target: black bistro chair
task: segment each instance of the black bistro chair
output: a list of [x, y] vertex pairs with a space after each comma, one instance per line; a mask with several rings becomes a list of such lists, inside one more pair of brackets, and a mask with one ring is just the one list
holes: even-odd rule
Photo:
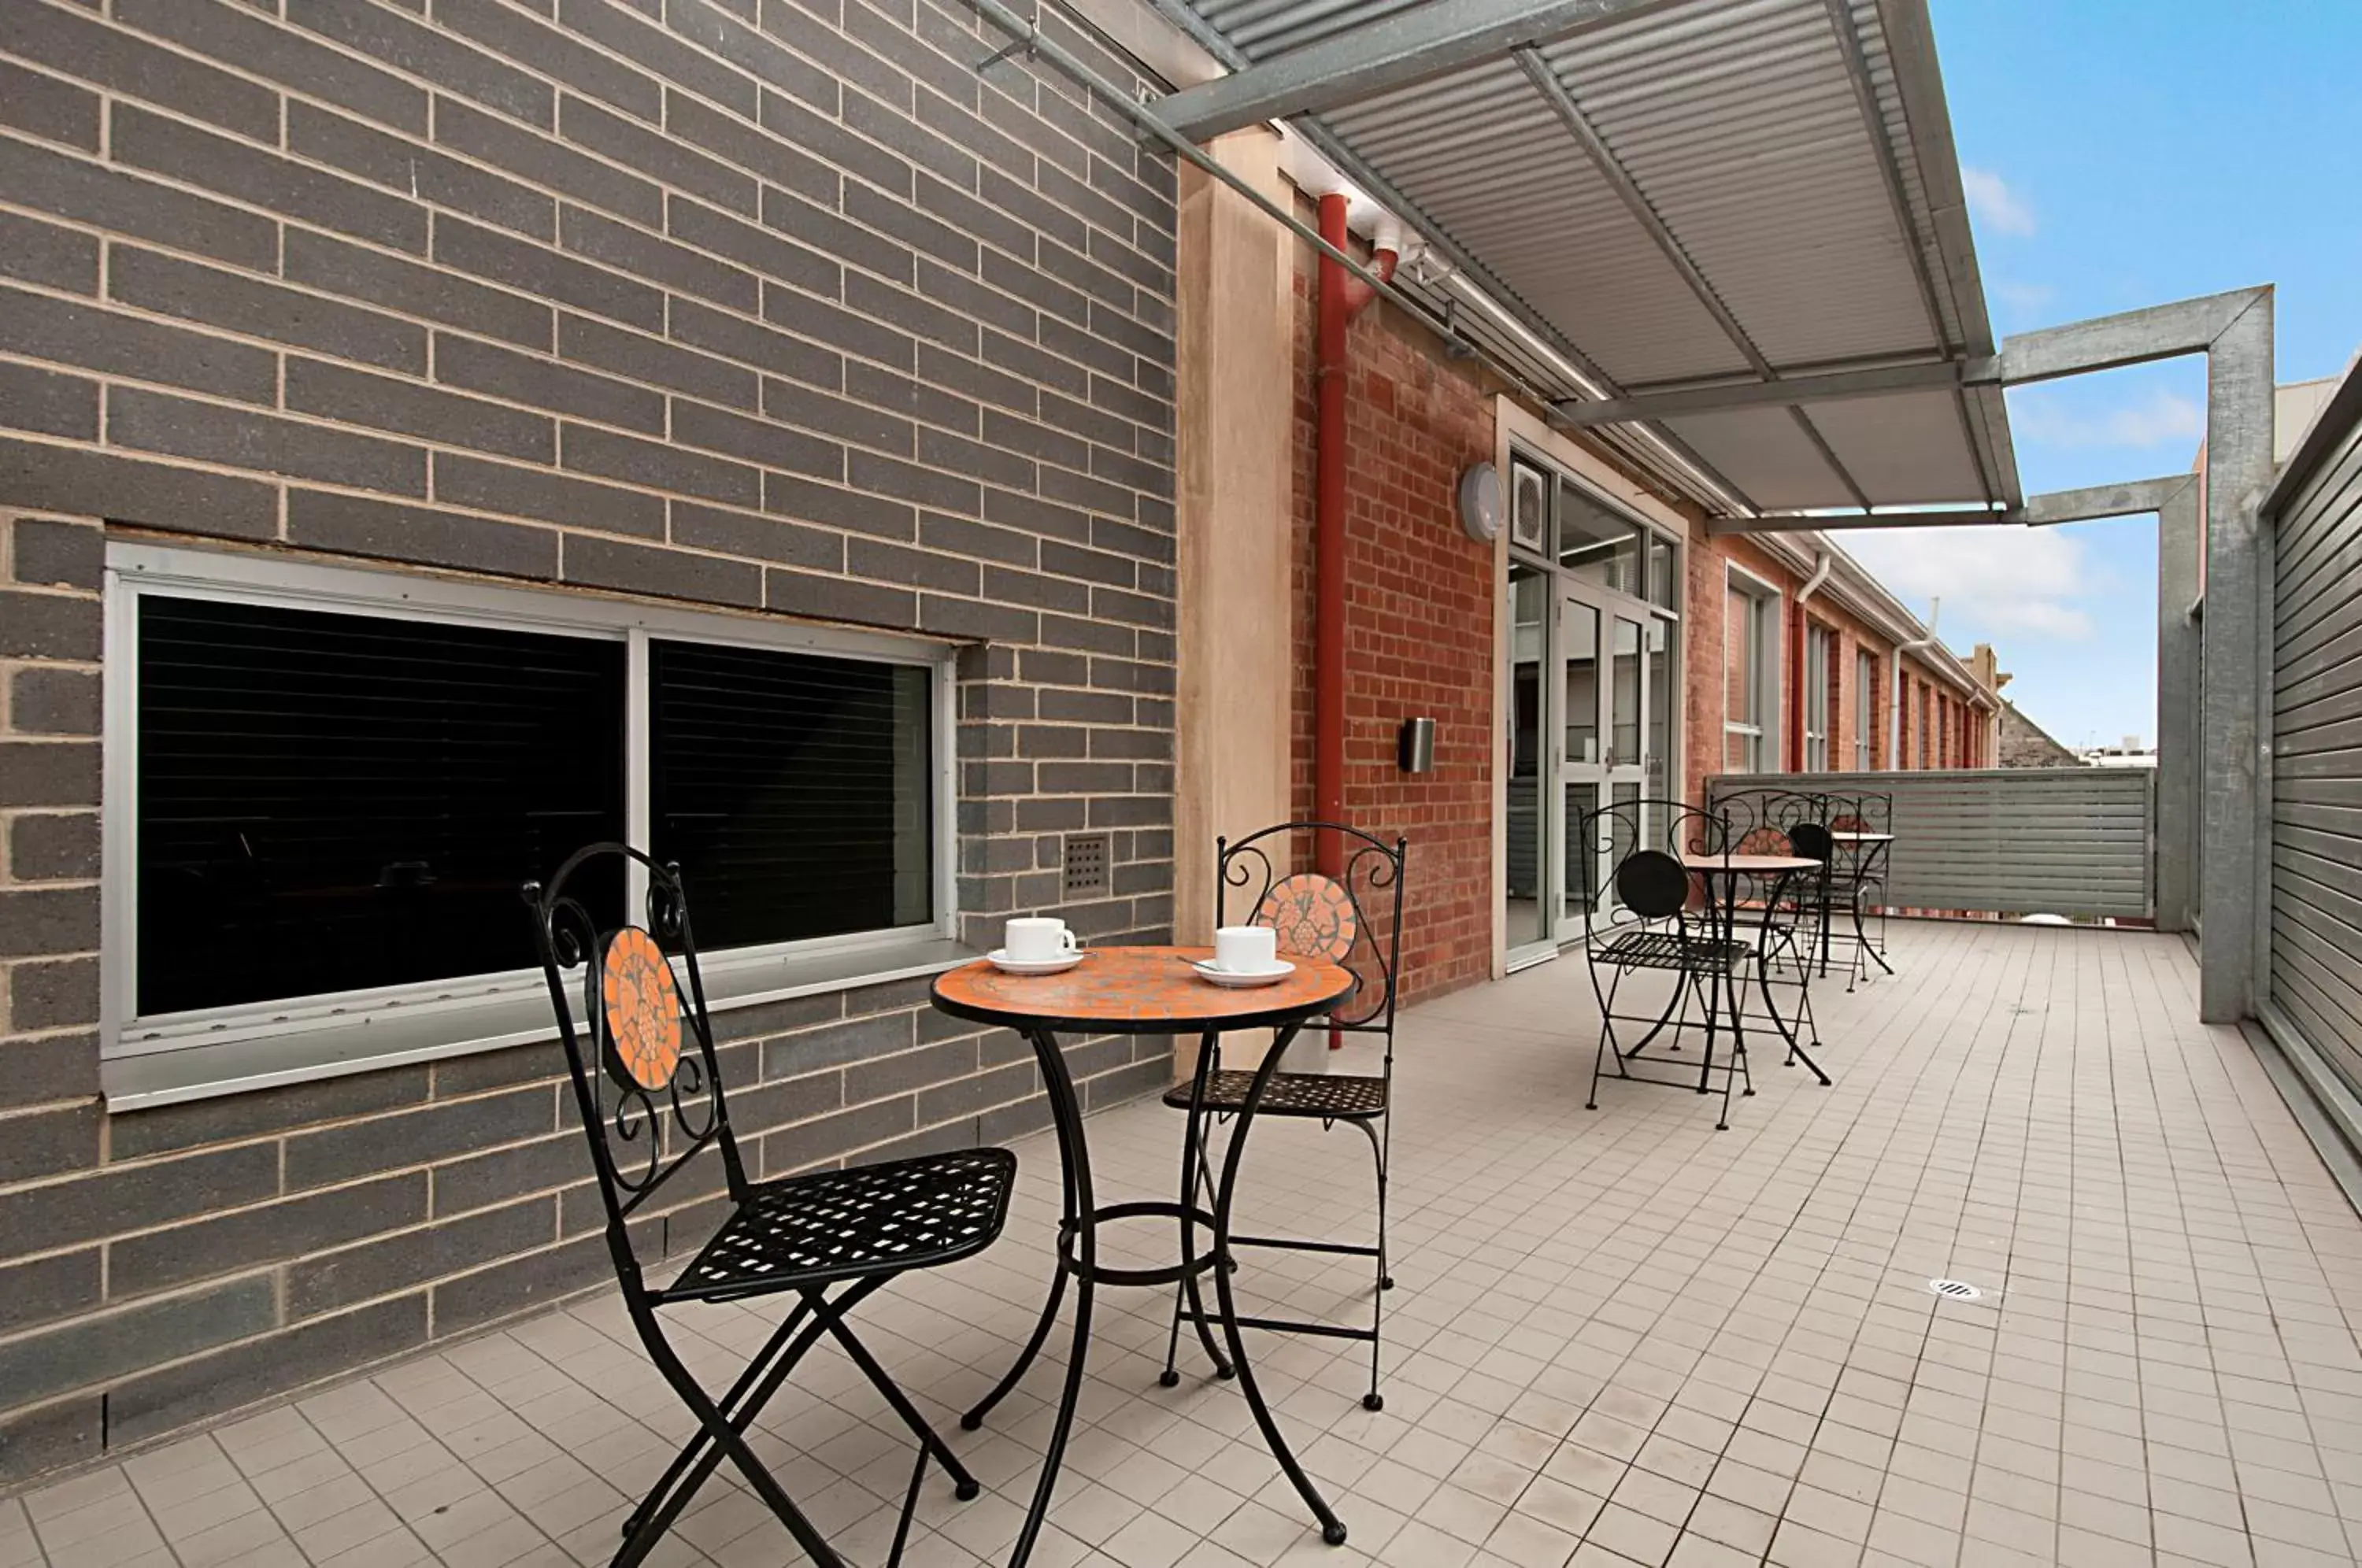
[[[1341, 1122], [1368, 1138], [1376, 1167], [1375, 1242], [1370, 1243], [1232, 1234], [1231, 1247], [1273, 1248], [1372, 1258], [1378, 1293], [1392, 1288], [1386, 1238], [1391, 1089], [1407, 840], [1392, 843], [1342, 824], [1302, 821], [1267, 828], [1237, 842], [1218, 839], [1216, 923], [1254, 923], [1275, 928], [1279, 952], [1327, 959], [1354, 970], [1362, 985], [1325, 1022], [1336, 1032], [1373, 1034], [1384, 1042], [1379, 1073], [1275, 1073], [1256, 1116], [1318, 1121], [1325, 1130]], [[1163, 1097], [1166, 1105], [1188, 1113], [1184, 1153], [1185, 1204], [1194, 1204], [1215, 1186], [1206, 1153], [1209, 1118], [1226, 1119], [1241, 1110], [1255, 1073], [1220, 1066], [1220, 1036], [1209, 1033], [1201, 1041], [1198, 1069], [1189, 1084], [1176, 1084]], [[1264, 1319], [1241, 1319], [1242, 1326], [1365, 1341], [1371, 1345], [1371, 1386], [1363, 1402], [1367, 1409], [1380, 1410], [1381, 1297], [1374, 1294], [1369, 1328]], [[1215, 1342], [1192, 1275], [1178, 1288], [1162, 1385], [1175, 1387], [1181, 1321], [1191, 1319], [1220, 1377], [1233, 1375]], [[1337, 834], [1342, 847], [1342, 876], [1287, 870], [1299, 835]], [[1299, 1039], [1317, 1039], [1320, 1025], [1315, 1021]]]
[[[814, 1564], [840, 1568], [844, 1562], [746, 1444], [745, 1430], [822, 1335], [833, 1337], [915, 1435], [921, 1448], [888, 1562], [899, 1563], [930, 1457], [950, 1474], [960, 1500], [975, 1498], [979, 1485], [844, 1321], [849, 1309], [903, 1272], [949, 1264], [979, 1253], [1001, 1233], [1015, 1176], [1015, 1155], [999, 1147], [960, 1151], [759, 1181], [750, 1180], [729, 1122], [689, 912], [678, 869], [610, 842], [578, 850], [546, 884], [524, 888], [606, 1215], [606, 1233], [628, 1313], [656, 1365], [696, 1418], [699, 1429], [624, 1524], [616, 1568], [639, 1563], [725, 1458], [777, 1516]], [[738, 1302], [789, 1291], [798, 1303], [720, 1400], [710, 1396], [668, 1341], [657, 1309], [686, 1302]], [[732, 1211], [690, 1262], [662, 1288], [648, 1285], [632, 1232], [635, 1217], [709, 1146], [719, 1152]], [[646, 878], [645, 923], [613, 922], [617, 885], [635, 871]]]
[[[1760, 957], [1759, 943], [1739, 935], [1729, 880], [1693, 876], [1684, 856], [1718, 856], [1737, 850], [1727, 816], [1672, 800], [1623, 799], [1580, 815], [1570, 843], [1570, 882], [1584, 918], [1584, 950], [1602, 1021], [1586, 1108], [1596, 1110], [1598, 1086], [1611, 1059], [1619, 1078], [1711, 1093], [1715, 1074], [1722, 1076], [1721, 1131], [1727, 1129], [1733, 1084], [1754, 1094], [1746, 1053], [1741, 990], [1744, 968]], [[1643, 970], [1671, 974], [1674, 984], [1661, 1008], [1654, 1012], [1618, 1012], [1616, 1005], [1625, 981]], [[1646, 1053], [1661, 1037], [1676, 1052], [1693, 999], [1701, 1004], [1705, 1043], [1697, 1066]], [[1628, 1044], [1618, 1036], [1617, 1025], [1648, 1026], [1640, 1038]], [[1716, 1040], [1727, 1031], [1730, 1048], [1717, 1064]], [[1673, 1078], [1632, 1071], [1636, 1066], [1681, 1073]]]
[[[1886, 958], [1886, 885], [1891, 842], [1874, 842], [1866, 844], [1839, 845], [1833, 861], [1832, 886], [1839, 896], [1838, 911], [1850, 930], [1838, 933], [1838, 938], [1854, 944], [1856, 972], [1866, 980], [1870, 962], [1890, 976], [1893, 972]], [[1830, 826], [1834, 831], [1892, 834], [1894, 801], [1892, 793], [1867, 792], [1831, 797]], [[1875, 926], [1871, 925], [1871, 911], [1875, 911]]]

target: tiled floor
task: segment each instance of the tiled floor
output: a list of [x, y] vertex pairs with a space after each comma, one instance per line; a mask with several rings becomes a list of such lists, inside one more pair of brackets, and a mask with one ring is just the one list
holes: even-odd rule
[[[1683, 1092], [1613, 1086], [1585, 1112], [1591, 1003], [1581, 966], [1565, 962], [1415, 1010], [1402, 1027], [1386, 1409], [1365, 1413], [1356, 1345], [1266, 1338], [1258, 1363], [1302, 1453], [1352, 1528], [1348, 1546], [1324, 1548], [1256, 1439], [1238, 1394], [1192, 1361], [1179, 1390], [1158, 1389], [1166, 1301], [1148, 1292], [1105, 1291], [1093, 1381], [1041, 1565], [1221, 1566], [1721, 1564], [2346, 1563], [2362, 1545], [2362, 1231], [2235, 1032], [2194, 1024], [2194, 971], [2175, 940], [2118, 933], [1912, 924], [1896, 928], [1898, 978], [1820, 997], [1828, 1090], [1758, 1050], [1758, 1094], [1718, 1135], [1708, 1104]], [[626, 1497], [647, 1484], [687, 1428], [609, 1298], [531, 1320], [0, 1506], [0, 1565], [533, 1563], [605, 1562]], [[1031, 1484], [1057, 1370], [1046, 1362], [981, 1435], [960, 1434], [950, 1414], [999, 1374], [1038, 1308], [1056, 1186], [1052, 1148], [1026, 1142], [1021, 1207], [1001, 1245], [966, 1267], [906, 1282], [870, 1305], [865, 1330], [988, 1485], [966, 1506], [932, 1481], [913, 1564], [1002, 1559]], [[820, 1355], [767, 1417], [757, 1445], [852, 1562], [880, 1561], [911, 1452], [890, 1416], [844, 1362]], [[1275, 1125], [1257, 1131], [1241, 1212], [1319, 1228], [1366, 1213], [1367, 1149], [1351, 1132]], [[653, 1561], [739, 1567], [801, 1561], [745, 1490], [717, 1483]], [[1093, 1122], [1103, 1190], [1162, 1193], [1174, 1178], [1178, 1118], [1141, 1103]], [[1259, 1261], [1242, 1279], [1311, 1310], [1361, 1310], [1369, 1288], [1352, 1269]], [[720, 1380], [767, 1320], [726, 1307], [687, 1319], [697, 1366]], [[1938, 1301], [1931, 1276], [1981, 1286], [1978, 1303]], [[1148, 1255], [1171, 1243], [1162, 1231], [1121, 1238]]]

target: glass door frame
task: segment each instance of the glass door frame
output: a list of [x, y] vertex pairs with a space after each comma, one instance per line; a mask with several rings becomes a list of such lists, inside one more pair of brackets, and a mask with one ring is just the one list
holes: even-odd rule
[[[1684, 739], [1680, 722], [1685, 647], [1681, 635], [1689, 539], [1617, 502], [1562, 467], [1519, 447], [1512, 449], [1512, 461], [1551, 477], [1544, 492], [1555, 497], [1573, 490], [1576, 502], [1605, 510], [1637, 529], [1639, 545], [1625, 574], [1635, 592], [1625, 592], [1579, 568], [1561, 564], [1555, 515], [1539, 541], [1514, 530], [1503, 557], [1501, 627], [1513, 645], [1503, 663], [1507, 686], [1500, 695], [1504, 766], [1515, 766], [1519, 676], [1515, 579], [1543, 576], [1539, 668], [1529, 671], [1539, 690], [1540, 774], [1531, 829], [1541, 842], [1529, 847], [1540, 872], [1529, 932], [1518, 942], [1514, 913], [1502, 930], [1505, 973], [1551, 959], [1584, 936], [1583, 911], [1568, 892], [1570, 821], [1565, 798], [1577, 768], [1596, 773], [1602, 803], [1625, 789], [1641, 797], [1675, 791]], [[1567, 755], [1568, 618], [1576, 605], [1595, 616], [1595, 763], [1573, 762]], [[1610, 758], [1614, 734], [1615, 631], [1619, 622], [1635, 628], [1638, 711], [1628, 728], [1639, 736], [1639, 756]], [[1518, 859], [1521, 847], [1505, 837], [1508, 856]], [[1673, 602], [1652, 603], [1652, 589]], [[1513, 815], [1504, 833], [1513, 835], [1518, 821]], [[1665, 756], [1650, 749], [1661, 735]], [[1651, 711], [1661, 701], [1668, 711], [1661, 716]]]

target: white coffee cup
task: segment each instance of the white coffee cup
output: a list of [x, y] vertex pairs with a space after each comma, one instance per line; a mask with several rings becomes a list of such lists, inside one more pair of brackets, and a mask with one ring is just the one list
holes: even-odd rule
[[1268, 926], [1250, 925], [1220, 928], [1216, 933], [1215, 965], [1223, 970], [1244, 974], [1266, 973], [1277, 966], [1276, 940], [1275, 932]]
[[1057, 958], [1076, 949], [1076, 939], [1062, 920], [1050, 917], [1023, 917], [1009, 920], [1004, 927], [1004, 951], [1010, 958], [1023, 961], [1041, 961]]

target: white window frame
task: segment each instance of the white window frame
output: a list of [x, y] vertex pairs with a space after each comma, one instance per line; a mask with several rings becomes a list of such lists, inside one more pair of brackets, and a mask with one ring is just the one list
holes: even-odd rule
[[1854, 705], [1857, 722], [1854, 756], [1855, 771], [1871, 772], [1873, 765], [1874, 688], [1874, 656], [1866, 648], [1858, 647], [1855, 664], [1856, 695]]
[[[625, 646], [625, 830], [627, 841], [645, 849], [650, 834], [646, 646], [652, 638], [846, 657], [931, 670], [933, 919], [922, 924], [701, 953], [709, 998], [736, 1005], [948, 966], [957, 920], [955, 645], [931, 639], [660, 605], [596, 592], [497, 586], [424, 573], [297, 562], [267, 557], [116, 541], [106, 551], [101, 983], [102, 1063], [143, 1060], [138, 1090], [107, 1098], [126, 1109], [548, 1038], [551, 1032], [541, 971], [518, 970], [140, 1018], [136, 1012], [138, 962], [137, 868], [139, 600], [152, 594], [610, 640]], [[240, 1049], [233, 1083], [207, 1077], [202, 1063], [179, 1060], [160, 1075], [144, 1058]], [[402, 1042], [392, 1055], [353, 1039], [370, 1026]]]
[[1804, 768], [1811, 773], [1829, 771], [1831, 715], [1828, 689], [1831, 656], [1835, 649], [1836, 635], [1831, 628], [1807, 620], [1805, 631], [1805, 657], [1804, 676]]
[[[1743, 772], [1760, 774], [1782, 773], [1779, 713], [1782, 594], [1776, 585], [1736, 564], [1725, 563], [1723, 658], [1717, 684], [1723, 708], [1723, 771], [1728, 771], [1729, 735], [1746, 736], [1756, 760]], [[1729, 592], [1736, 591], [1752, 601], [1755, 622], [1754, 706], [1760, 722], [1752, 724], [1733, 719], [1728, 710], [1728, 672], [1733, 634], [1727, 613]]]

